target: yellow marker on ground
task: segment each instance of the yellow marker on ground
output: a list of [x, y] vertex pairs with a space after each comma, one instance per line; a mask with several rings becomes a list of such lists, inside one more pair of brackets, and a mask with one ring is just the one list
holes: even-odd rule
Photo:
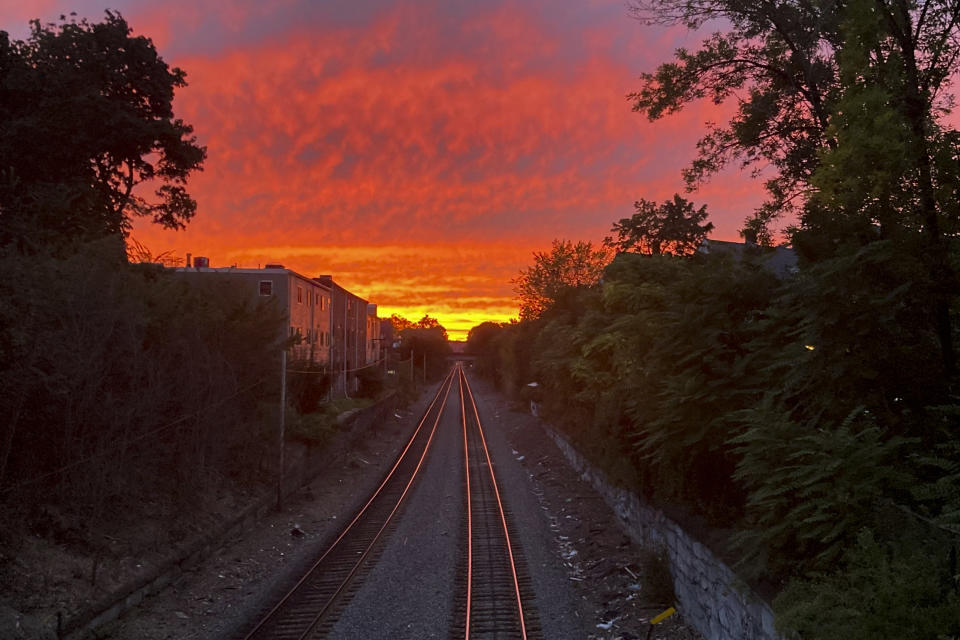
[[676, 611], [675, 607], [671, 607], [666, 610], [652, 619], [650, 620], [650, 624], [657, 624], [668, 618], [677, 612]]

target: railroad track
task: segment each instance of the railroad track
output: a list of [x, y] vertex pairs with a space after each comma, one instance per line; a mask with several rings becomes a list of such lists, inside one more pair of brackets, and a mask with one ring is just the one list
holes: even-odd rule
[[367, 570], [376, 553], [377, 544], [391, 525], [412, 484], [420, 471], [434, 437], [458, 368], [454, 368], [442, 383], [411, 438], [380, 486], [330, 546], [309, 569], [242, 638], [246, 640], [304, 640], [309, 637], [322, 637], [332, 624], [336, 613], [342, 608], [356, 579]]
[[474, 396], [462, 367], [458, 365], [456, 370], [460, 392], [461, 417], [465, 471], [465, 551], [459, 579], [459, 600], [456, 604], [453, 637], [468, 639], [531, 639], [541, 637], [532, 601], [532, 589], [519, 547], [511, 537], [510, 519], [502, 499]]
[[460, 540], [462, 549], [453, 598], [454, 613], [451, 637], [467, 639], [538, 639], [542, 637], [533, 605], [533, 591], [523, 559], [510, 528], [510, 516], [503, 502], [475, 400], [462, 366], [456, 365], [444, 380], [394, 466], [372, 496], [307, 572], [241, 637], [245, 640], [302, 640], [325, 637], [384, 547], [383, 539], [394, 525], [397, 513], [425, 462], [450, 394], [456, 384], [459, 398], [462, 440], [464, 503]]

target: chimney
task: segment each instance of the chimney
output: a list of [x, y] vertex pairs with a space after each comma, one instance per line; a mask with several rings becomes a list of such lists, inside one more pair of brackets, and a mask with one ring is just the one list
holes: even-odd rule
[[192, 266], [192, 254], [188, 252], [186, 255], [186, 260], [185, 267], [187, 268], [191, 268]]

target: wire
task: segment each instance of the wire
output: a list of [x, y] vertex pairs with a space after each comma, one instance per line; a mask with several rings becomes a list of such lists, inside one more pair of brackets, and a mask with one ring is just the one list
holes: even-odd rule
[[313, 370], [287, 369], [287, 373], [321, 374], [330, 374], [351, 373], [379, 365], [385, 362], [386, 358], [382, 358], [374, 362], [357, 368], [344, 370], [340, 369], [326, 371], [324, 370], [319, 371]]

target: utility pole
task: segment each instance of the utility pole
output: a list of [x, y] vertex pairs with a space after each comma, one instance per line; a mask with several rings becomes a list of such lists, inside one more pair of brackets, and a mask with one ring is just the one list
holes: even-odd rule
[[347, 359], [349, 351], [348, 336], [347, 332], [348, 316], [347, 312], [349, 303], [348, 295], [345, 289], [343, 295], [343, 368], [343, 389], [345, 398], [350, 398], [348, 391]]
[[283, 503], [283, 489], [285, 470], [285, 411], [286, 389], [286, 364], [287, 354], [285, 349], [281, 355], [281, 378], [280, 411], [279, 446], [279, 469], [277, 489], [277, 510], [282, 509]]

